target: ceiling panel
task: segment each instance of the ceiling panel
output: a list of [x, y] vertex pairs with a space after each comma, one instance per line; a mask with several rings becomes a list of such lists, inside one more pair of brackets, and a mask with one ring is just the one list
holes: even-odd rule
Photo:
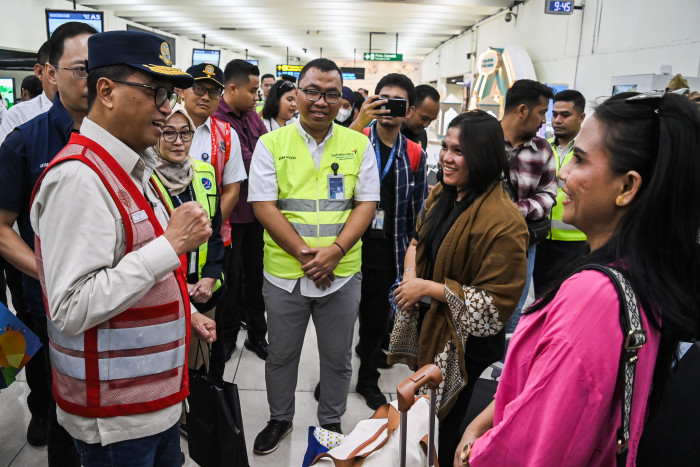
[[247, 48], [249, 56], [254, 58], [286, 56], [288, 46], [290, 54], [308, 59], [319, 56], [322, 48], [324, 57], [351, 58], [369, 50], [370, 32], [372, 33], [372, 52], [397, 52], [396, 34], [398, 33], [398, 52], [403, 54], [405, 60], [418, 60], [447, 39], [461, 33], [475, 23], [511, 5], [513, 0], [351, 0], [130, 0], [85, 0], [77, 2], [85, 6], [113, 12], [116, 16], [173, 34], [184, 36], [202, 42], [202, 34], [206, 34], [206, 45], [239, 52]]

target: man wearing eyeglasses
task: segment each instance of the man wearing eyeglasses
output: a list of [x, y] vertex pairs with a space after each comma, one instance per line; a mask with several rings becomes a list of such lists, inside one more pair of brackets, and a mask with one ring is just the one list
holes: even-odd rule
[[350, 348], [360, 299], [361, 236], [372, 220], [379, 198], [379, 177], [374, 152], [366, 136], [333, 123], [341, 106], [342, 75], [337, 65], [329, 59], [316, 59], [305, 65], [300, 74], [297, 104], [300, 114], [299, 121], [262, 136], [256, 148], [250, 172], [250, 198], [257, 217], [265, 228], [263, 296], [268, 314], [269, 355], [264, 368], [271, 419], [254, 441], [254, 453], [266, 454], [275, 450], [284, 436], [291, 432], [294, 415], [298, 365], [309, 318], [313, 318], [320, 356], [320, 396], [317, 416], [322, 427], [341, 433], [340, 417], [345, 413], [352, 368]]
[[[78, 131], [87, 112], [87, 94], [85, 62], [88, 54], [87, 41], [96, 31], [91, 26], [76, 22], [70, 22], [58, 27], [50, 39], [50, 51], [45, 78], [58, 88], [50, 109], [18, 127], [8, 135], [0, 149], [0, 255], [23, 273], [24, 298], [32, 321], [30, 326], [40, 339], [44, 347], [28, 364], [27, 377], [31, 390], [27, 403], [32, 415], [27, 432], [27, 441], [33, 445], [48, 445], [49, 465], [80, 466], [78, 454], [69, 435], [56, 421], [56, 411], [51, 394], [51, 374], [46, 371], [49, 354], [46, 314], [34, 256], [34, 232], [30, 224], [29, 203], [33, 186], [47, 165], [66, 144], [72, 132]], [[19, 236], [12, 228], [16, 220], [19, 228]]]
[[168, 44], [154, 34], [131, 31], [113, 31], [94, 35], [88, 39], [87, 82], [88, 116], [84, 118], [79, 135], [73, 134], [67, 146], [53, 159], [37, 182], [30, 215], [36, 238], [36, 260], [48, 309], [51, 356], [58, 421], [72, 435], [84, 466], [111, 465], [181, 465], [179, 422], [182, 402], [188, 393], [186, 355], [191, 334], [210, 343], [216, 338], [214, 321], [191, 309], [185, 279], [184, 254], [206, 242], [212, 232], [208, 215], [199, 202], [186, 202], [170, 212], [159, 196], [152, 177], [156, 161], [145, 151], [157, 142], [177, 97], [174, 87], [188, 88], [194, 80], [183, 71], [173, 68]]

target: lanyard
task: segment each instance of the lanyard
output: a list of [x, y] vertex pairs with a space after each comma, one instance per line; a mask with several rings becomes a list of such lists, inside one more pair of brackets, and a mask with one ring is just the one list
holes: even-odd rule
[[[187, 188], [187, 192], [189, 193], [191, 200], [192, 201], [197, 201], [195, 197], [194, 193], [192, 189], [192, 183], [190, 183]], [[183, 201], [181, 200], [179, 195], [174, 195], [171, 197], [174, 201], [176, 200], [178, 205], [174, 206], [176, 208], [183, 204]]]
[[381, 142], [376, 132], [376, 128], [374, 128], [375, 133], [374, 144], [375, 153], [377, 161], [377, 167], [379, 171], [380, 177], [380, 187], [381, 183], [388, 173], [393, 162], [398, 144], [399, 139], [398, 136], [393, 146], [389, 157], [386, 165], [382, 171], [381, 166], [381, 161], [380, 148]]

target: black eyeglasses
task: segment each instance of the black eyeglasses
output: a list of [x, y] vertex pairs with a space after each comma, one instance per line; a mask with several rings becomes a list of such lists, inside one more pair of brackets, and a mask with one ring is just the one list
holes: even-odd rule
[[313, 89], [307, 89], [299, 87], [299, 91], [300, 90], [304, 92], [307, 99], [312, 102], [317, 102], [323, 97], [328, 104], [335, 104], [339, 102], [342, 95], [336, 92], [323, 92]]
[[133, 82], [114, 79], [111, 81], [132, 86], [141, 87], [154, 91], [154, 102], [156, 107], [160, 107], [165, 104], [166, 101], [169, 101], [171, 108], [175, 105], [178, 99], [178, 93], [174, 91], [171, 91], [164, 87], [147, 85], [147, 84]]
[[220, 88], [206, 88], [205, 86], [198, 84], [194, 84], [191, 88], [195, 95], [199, 96], [199, 97], [203, 96], [207, 91], [210, 99], [219, 99], [222, 95], [224, 91]]
[[163, 139], [167, 142], [175, 142], [178, 137], [184, 142], [190, 142], [193, 138], [195, 132], [190, 130], [186, 130], [184, 131], [178, 132], [171, 130], [165, 130], [162, 134]]
[[79, 79], [83, 79], [87, 78], [88, 74], [87, 68], [83, 66], [71, 67], [64, 67], [57, 65], [51, 65], [57, 69], [70, 70], [75, 78]]

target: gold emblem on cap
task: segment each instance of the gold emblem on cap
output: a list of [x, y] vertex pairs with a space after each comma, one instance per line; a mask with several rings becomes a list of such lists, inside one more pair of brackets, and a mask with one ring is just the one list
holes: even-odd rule
[[157, 65], [142, 65], [147, 69], [154, 73], [165, 75], [173, 76], [177, 76], [188, 75], [184, 71], [174, 67]]
[[206, 65], [203, 71], [205, 74], [210, 75], [214, 75], [215, 73], [214, 67], [212, 65], [208, 64], [209, 65]]
[[164, 65], [171, 66], [172, 64], [171, 54], [170, 51], [169, 46], [167, 42], [163, 42], [160, 47], [160, 52], [159, 58], [166, 64]]

